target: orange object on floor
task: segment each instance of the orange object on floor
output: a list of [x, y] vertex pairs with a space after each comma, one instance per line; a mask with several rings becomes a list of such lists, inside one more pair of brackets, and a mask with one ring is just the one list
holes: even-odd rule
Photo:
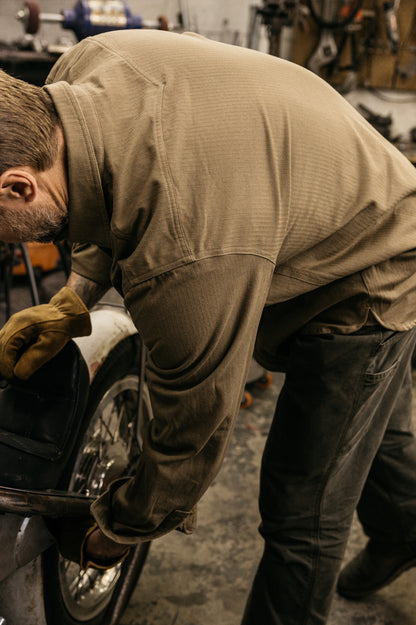
[[[60, 253], [57, 247], [52, 243], [45, 243], [47, 244], [33, 242], [27, 244], [28, 251], [34, 270], [39, 269], [43, 272], [47, 272], [56, 269], [58, 263], [60, 259]], [[26, 275], [26, 268], [18, 245], [15, 249], [15, 260], [21, 262], [17, 262], [13, 269], [13, 275]]]

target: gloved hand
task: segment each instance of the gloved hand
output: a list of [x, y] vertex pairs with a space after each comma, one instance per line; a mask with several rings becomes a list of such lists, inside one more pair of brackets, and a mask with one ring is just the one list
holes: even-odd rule
[[91, 322], [88, 310], [80, 298], [71, 288], [64, 287], [46, 304], [40, 305], [25, 309], [13, 315], [6, 323], [0, 331], [0, 375], [7, 379], [14, 377], [26, 380], [38, 369], [60, 351], [71, 338], [78, 336], [85, 336], [91, 334]]
[[56, 540], [59, 551], [63, 557], [80, 565], [82, 569], [93, 567], [97, 569], [104, 570], [114, 567], [125, 559], [130, 552], [131, 545], [117, 543], [105, 536], [92, 517], [82, 518], [69, 518], [47, 519], [47, 525]]

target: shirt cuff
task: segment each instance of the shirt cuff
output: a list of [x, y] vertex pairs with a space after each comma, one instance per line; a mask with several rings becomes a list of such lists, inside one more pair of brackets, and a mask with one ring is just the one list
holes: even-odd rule
[[186, 534], [192, 534], [196, 526], [196, 506], [189, 511], [178, 510], [174, 510], [168, 514], [162, 522], [155, 528], [142, 530], [139, 528], [126, 525], [112, 519], [112, 505], [114, 496], [118, 489], [121, 488], [132, 479], [127, 477], [116, 480], [110, 484], [108, 489], [91, 505], [91, 511], [101, 530], [107, 537], [118, 543], [127, 544], [137, 544], [143, 542], [147, 542], [160, 537], [176, 529]]

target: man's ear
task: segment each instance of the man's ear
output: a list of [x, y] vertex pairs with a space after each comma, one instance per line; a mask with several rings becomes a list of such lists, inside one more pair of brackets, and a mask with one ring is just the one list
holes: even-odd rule
[[26, 202], [30, 202], [34, 200], [38, 191], [36, 176], [25, 168], [15, 167], [7, 170], [2, 174], [0, 176], [0, 195], [3, 199], [18, 200], [22, 200]]

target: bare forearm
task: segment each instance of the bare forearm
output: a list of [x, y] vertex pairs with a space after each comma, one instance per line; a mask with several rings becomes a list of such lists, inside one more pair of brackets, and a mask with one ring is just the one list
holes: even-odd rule
[[97, 283], [72, 271], [67, 281], [67, 286], [75, 291], [89, 310], [95, 305], [108, 289]]

